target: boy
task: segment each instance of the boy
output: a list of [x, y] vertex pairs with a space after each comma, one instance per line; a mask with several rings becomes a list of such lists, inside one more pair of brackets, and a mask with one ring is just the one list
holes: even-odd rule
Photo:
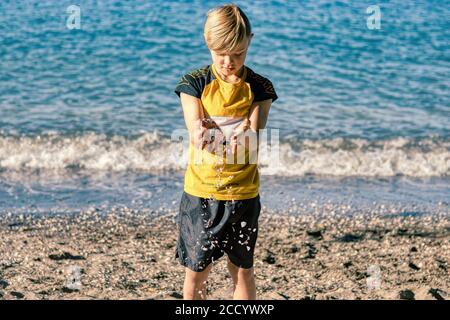
[[[214, 261], [218, 259], [226, 253], [228, 257], [228, 268], [234, 283], [233, 299], [256, 299], [256, 292], [253, 268], [253, 258], [258, 228], [258, 219], [261, 207], [259, 195], [259, 177], [257, 164], [248, 162], [248, 149], [239, 145], [239, 137], [247, 131], [255, 132], [265, 127], [271, 103], [278, 98], [270, 81], [254, 72], [243, 64], [253, 35], [248, 18], [238, 6], [231, 4], [219, 7], [209, 12], [204, 29], [204, 37], [212, 58], [213, 64], [191, 72], [182, 77], [175, 90], [176, 94], [180, 97], [185, 121], [190, 137], [189, 155], [190, 159], [185, 176], [184, 190], [177, 219], [179, 234], [175, 256], [186, 269], [183, 293], [183, 299], [206, 299], [206, 280]], [[246, 156], [244, 163], [234, 161], [230, 163], [217, 161], [223, 158], [223, 154], [219, 152], [223, 146], [227, 150], [226, 155], [239, 153], [244, 148]], [[191, 162], [193, 153], [200, 154], [203, 162]]]

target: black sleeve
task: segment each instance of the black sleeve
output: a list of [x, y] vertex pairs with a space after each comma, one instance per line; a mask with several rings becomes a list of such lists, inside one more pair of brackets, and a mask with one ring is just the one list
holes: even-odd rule
[[176, 87], [174, 91], [179, 97], [181, 92], [182, 92], [195, 97], [200, 98], [201, 98], [202, 90], [201, 92], [200, 83], [189, 73], [188, 73], [181, 78]]
[[259, 75], [257, 75], [255, 83], [254, 91], [255, 99], [254, 97], [254, 102], [264, 101], [265, 100], [272, 99], [272, 102], [276, 101], [278, 98], [277, 94], [271, 81], [268, 79]]

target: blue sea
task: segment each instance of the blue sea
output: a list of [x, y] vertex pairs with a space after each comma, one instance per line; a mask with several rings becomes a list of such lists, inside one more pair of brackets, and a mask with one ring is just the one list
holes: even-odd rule
[[[180, 145], [172, 139], [174, 131], [185, 128], [180, 102], [173, 90], [181, 76], [189, 71], [212, 63], [203, 39], [203, 27], [207, 11], [224, 2], [214, 1], [34, 1], [1, 0], [0, 5], [0, 214], [45, 213], [69, 213], [87, 209], [106, 210], [122, 206], [155, 212], [177, 210], [183, 186], [183, 172], [186, 162], [179, 150]], [[292, 212], [295, 203], [324, 206], [328, 203], [343, 205], [354, 210], [372, 209], [379, 205], [401, 208], [395, 212], [417, 214], [449, 211], [450, 187], [450, 1], [313, 1], [236, 1], [248, 15], [255, 34], [245, 64], [272, 81], [280, 98], [271, 107], [268, 128], [280, 130], [279, 162], [264, 161], [260, 164], [262, 204], [268, 209]], [[379, 29], [369, 28], [367, 7], [377, 4], [381, 14]], [[80, 12], [79, 28], [69, 28], [72, 13], [67, 10], [75, 4]]]

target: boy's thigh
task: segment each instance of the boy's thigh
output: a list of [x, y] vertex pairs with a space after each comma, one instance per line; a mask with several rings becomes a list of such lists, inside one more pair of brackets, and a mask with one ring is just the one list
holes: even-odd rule
[[177, 243], [176, 256], [181, 264], [197, 272], [202, 271], [212, 262], [224, 255], [224, 251], [220, 244], [220, 241], [225, 230], [227, 222], [229, 218], [228, 213], [224, 209], [223, 202], [216, 200], [202, 198], [191, 195], [184, 192], [181, 201], [177, 222], [179, 229], [179, 235]]

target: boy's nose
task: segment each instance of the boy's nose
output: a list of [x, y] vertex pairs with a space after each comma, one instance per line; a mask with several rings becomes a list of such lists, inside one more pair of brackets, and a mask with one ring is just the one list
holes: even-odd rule
[[231, 57], [229, 55], [225, 55], [224, 58], [224, 64], [228, 66], [231, 64]]

